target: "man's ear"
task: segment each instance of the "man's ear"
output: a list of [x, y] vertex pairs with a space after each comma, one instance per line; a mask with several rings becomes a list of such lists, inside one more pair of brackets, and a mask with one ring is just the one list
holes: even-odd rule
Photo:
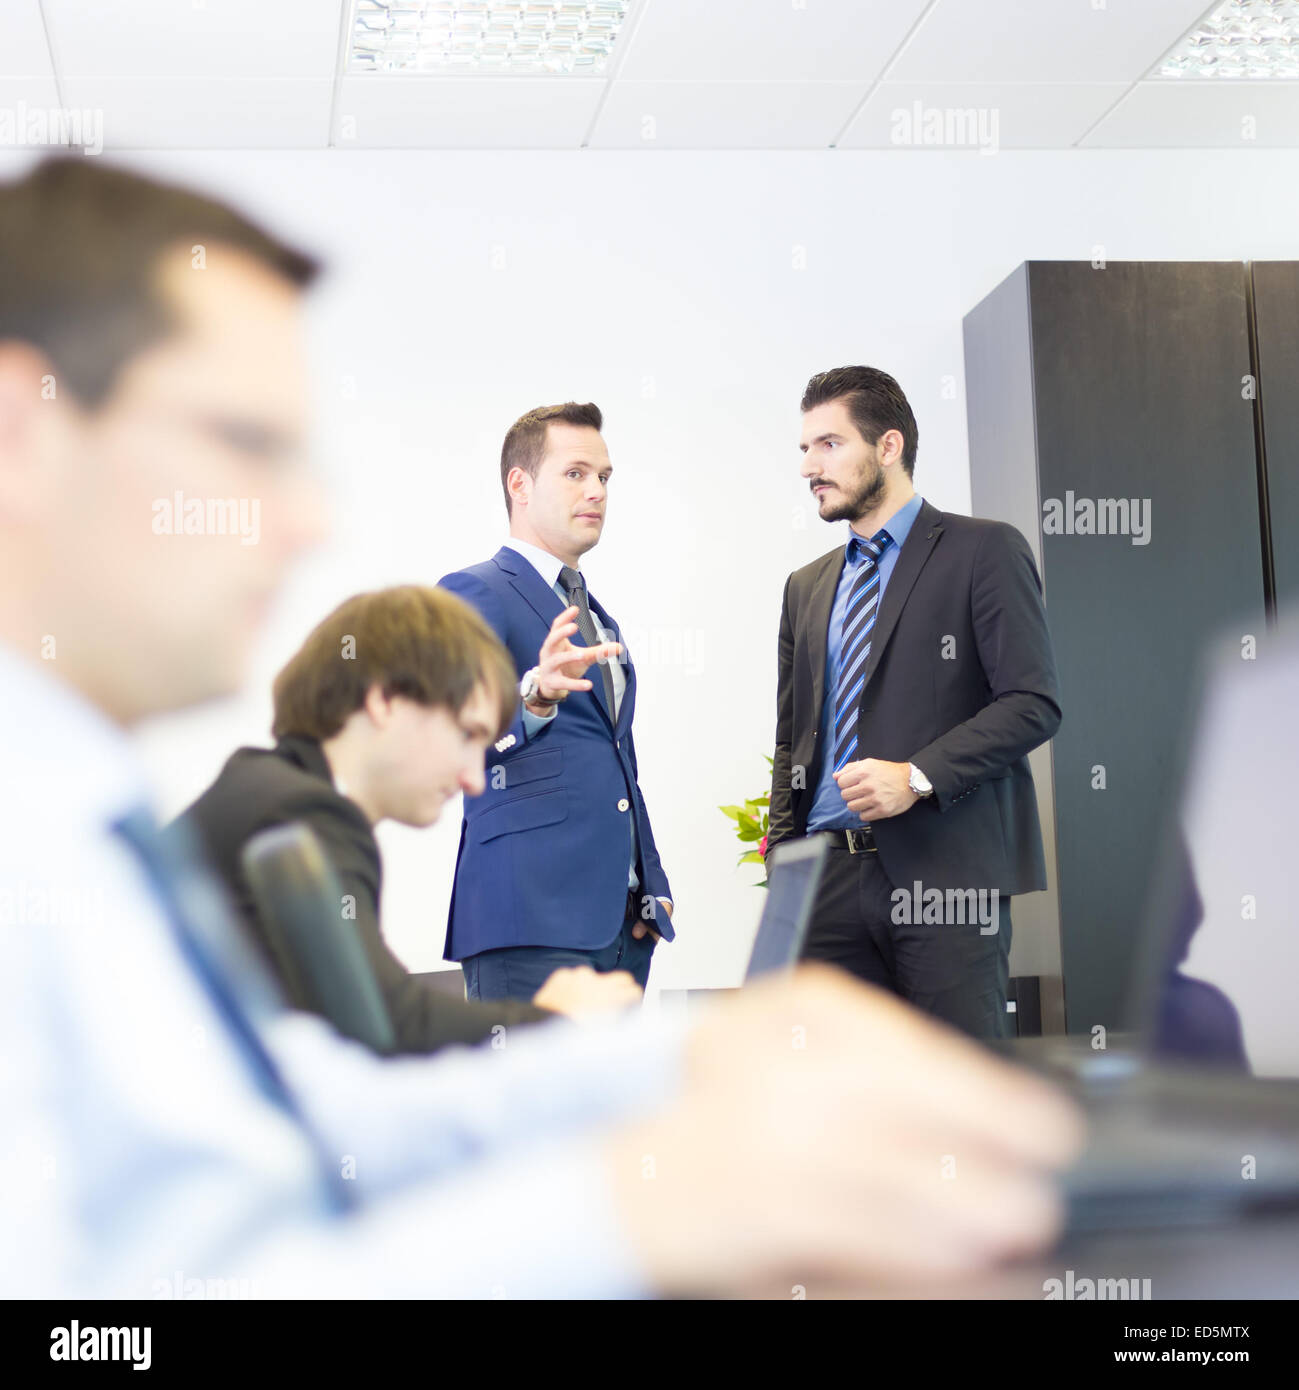
[[375, 682], [367, 690], [363, 707], [375, 727], [381, 729], [386, 728], [392, 717], [392, 701], [384, 692], [380, 684]]
[[522, 468], [515, 466], [509, 470], [506, 481], [513, 508], [520, 505], [526, 505], [530, 498], [533, 480], [531, 476]]
[[901, 432], [895, 429], [891, 429], [884, 432], [879, 439], [877, 445], [880, 463], [884, 465], [901, 463], [905, 447], [905, 440]]

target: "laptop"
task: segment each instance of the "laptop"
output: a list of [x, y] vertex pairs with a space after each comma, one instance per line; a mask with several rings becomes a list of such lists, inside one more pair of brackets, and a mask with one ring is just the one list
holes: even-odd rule
[[776, 846], [768, 857], [768, 884], [766, 898], [745, 975], [745, 983], [779, 971], [791, 969], [800, 956], [829, 849], [830, 836], [815, 834]]
[[1299, 626], [1268, 637], [1254, 660], [1243, 659], [1239, 636], [1212, 652], [1202, 677], [1197, 721], [1187, 739], [1179, 812], [1170, 819], [1151, 883], [1144, 932], [1127, 987], [1137, 1043], [1128, 1049], [1097, 1053], [1045, 1046], [1029, 1063], [1062, 1080], [1082, 1104], [1089, 1121], [1088, 1147], [1065, 1181], [1071, 1230], [1085, 1231], [1232, 1220], [1249, 1211], [1299, 1207], [1299, 896], [1297, 889], [1299, 813], [1291, 785], [1299, 760]]

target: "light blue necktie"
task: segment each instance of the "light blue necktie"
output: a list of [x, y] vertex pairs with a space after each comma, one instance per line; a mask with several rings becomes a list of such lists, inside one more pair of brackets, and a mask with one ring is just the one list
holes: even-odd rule
[[858, 713], [879, 601], [880, 585], [878, 560], [893, 538], [882, 528], [870, 541], [855, 536], [849, 544], [849, 561], [861, 565], [851, 590], [843, 621], [843, 633], [840, 646], [840, 672], [835, 694], [834, 755], [833, 771], [837, 772], [856, 757]]
[[140, 807], [115, 823], [113, 829], [138, 856], [183, 956], [204, 989], [262, 1093], [288, 1116], [312, 1146], [330, 1195], [340, 1210], [355, 1205], [355, 1196], [302, 1111], [254, 1026], [249, 1013], [267, 1013], [284, 1006], [275, 984], [241, 934], [241, 930], [215, 889], [188, 827], [181, 821], [161, 830], [149, 809]]

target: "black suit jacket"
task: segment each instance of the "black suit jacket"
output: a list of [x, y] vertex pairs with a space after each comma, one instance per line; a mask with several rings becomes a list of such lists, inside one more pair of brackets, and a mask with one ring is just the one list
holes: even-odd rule
[[[1058, 686], [1039, 578], [1028, 544], [1017, 530], [1003, 523], [943, 513], [925, 501], [902, 547], [881, 601], [859, 705], [858, 757], [916, 763], [935, 790], [900, 816], [871, 822], [882, 866], [895, 887], [996, 888], [1005, 895], [1046, 888], [1044, 856], [1028, 752], [1052, 736], [1061, 721]], [[789, 576], [785, 589], [779, 637], [778, 709], [768, 847], [805, 833], [821, 770], [820, 724], [824, 690], [828, 624], [846, 552], [842, 546]]]
[[343, 893], [352, 895], [356, 904], [356, 927], [390, 1014], [401, 1053], [428, 1053], [448, 1044], [482, 1042], [491, 1036], [492, 1027], [553, 1019], [555, 1014], [515, 1000], [478, 1004], [448, 995], [405, 968], [383, 941], [379, 921], [382, 868], [378, 844], [369, 821], [357, 804], [334, 789], [329, 767], [318, 741], [291, 736], [280, 741], [274, 749], [242, 748], [230, 757], [216, 780], [184, 814], [200, 838], [216, 871], [226, 883], [240, 915], [287, 994], [289, 990], [270, 947], [240, 864], [240, 851], [253, 835], [270, 827], [300, 820], [314, 831], [339, 878]]

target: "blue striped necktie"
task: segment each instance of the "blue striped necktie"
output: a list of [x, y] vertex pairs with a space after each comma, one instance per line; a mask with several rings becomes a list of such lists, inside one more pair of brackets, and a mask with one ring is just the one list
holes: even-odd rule
[[878, 561], [892, 540], [888, 532], [882, 529], [869, 540], [854, 535], [849, 546], [849, 563], [859, 564], [859, 571], [851, 589], [844, 618], [840, 650], [840, 671], [835, 694], [834, 753], [833, 771], [837, 772], [857, 756], [858, 711], [878, 608], [880, 588]]

